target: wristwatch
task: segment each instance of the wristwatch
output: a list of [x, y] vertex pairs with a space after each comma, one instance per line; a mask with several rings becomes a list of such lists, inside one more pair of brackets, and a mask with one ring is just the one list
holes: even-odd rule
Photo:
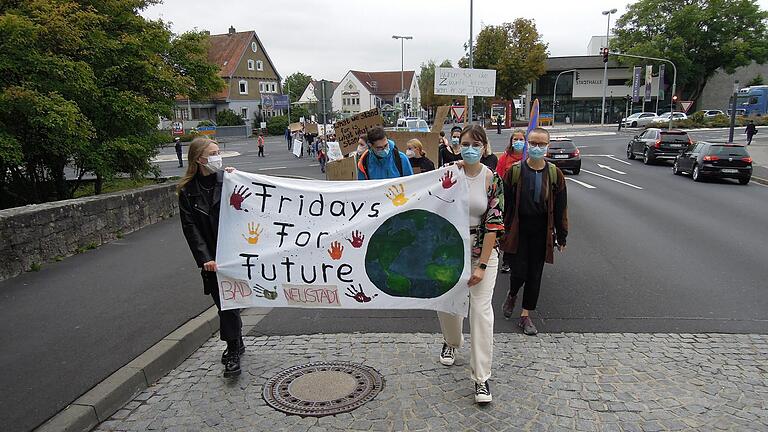
[[485, 270], [487, 269], [487, 264], [483, 263], [480, 263], [479, 266], [480, 269]]

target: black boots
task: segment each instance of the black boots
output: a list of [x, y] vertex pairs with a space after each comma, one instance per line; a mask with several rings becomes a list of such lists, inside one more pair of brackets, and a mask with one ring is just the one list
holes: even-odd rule
[[222, 355], [221, 361], [224, 366], [224, 371], [223, 376], [226, 378], [239, 376], [241, 372], [240, 361], [240, 357], [245, 351], [245, 347], [241, 338], [239, 341], [227, 342], [227, 348]]

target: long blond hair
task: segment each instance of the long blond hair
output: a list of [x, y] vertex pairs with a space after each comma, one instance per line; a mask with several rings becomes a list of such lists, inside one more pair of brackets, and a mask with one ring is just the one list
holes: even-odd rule
[[197, 137], [192, 140], [189, 146], [187, 162], [188, 162], [187, 169], [184, 175], [180, 180], [177, 186], [177, 193], [192, 180], [200, 168], [197, 161], [202, 155], [206, 148], [210, 145], [216, 142], [206, 137]]

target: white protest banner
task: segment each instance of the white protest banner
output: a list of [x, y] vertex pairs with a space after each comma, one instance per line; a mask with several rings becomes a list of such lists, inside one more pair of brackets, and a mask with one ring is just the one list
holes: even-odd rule
[[434, 93], [436, 95], [486, 96], [495, 96], [496, 71], [491, 69], [481, 69], [449, 68], [437, 67], [435, 70]]
[[421, 309], [443, 311], [463, 316], [467, 315], [469, 289], [467, 285], [471, 272], [469, 236], [468, 189], [462, 172], [455, 167], [445, 167], [428, 173], [388, 180], [356, 181], [323, 181], [290, 179], [239, 172], [225, 173], [218, 236], [216, 260], [222, 309], [254, 307], [291, 307], [369, 309]]
[[300, 140], [297, 139], [293, 141], [292, 149], [292, 153], [297, 157], [300, 157], [302, 152], [303, 142], [304, 141]]
[[341, 150], [338, 142], [327, 142], [328, 150], [328, 156], [329, 160], [333, 161], [342, 159], [344, 157]]

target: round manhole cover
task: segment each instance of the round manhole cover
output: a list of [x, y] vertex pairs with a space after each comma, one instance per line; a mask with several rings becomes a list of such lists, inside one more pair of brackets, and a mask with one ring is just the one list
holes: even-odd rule
[[295, 415], [319, 417], [352, 411], [373, 399], [383, 389], [383, 379], [377, 371], [369, 367], [347, 362], [322, 362], [296, 366], [283, 371], [267, 381], [263, 391], [264, 400], [272, 407], [282, 412]]

